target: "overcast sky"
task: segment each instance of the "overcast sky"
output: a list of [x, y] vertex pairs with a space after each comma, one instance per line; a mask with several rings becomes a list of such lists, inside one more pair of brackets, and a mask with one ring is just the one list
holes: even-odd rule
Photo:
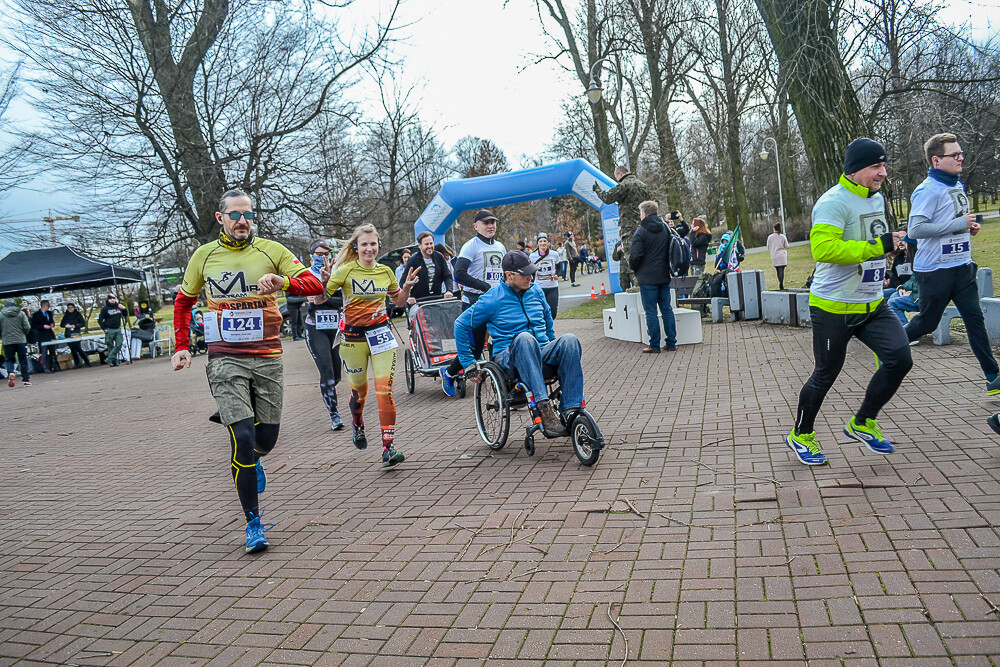
[[[438, 127], [443, 141], [448, 146], [467, 134], [491, 139], [500, 146], [516, 167], [522, 154], [540, 154], [552, 140], [561, 114], [561, 103], [568, 95], [584, 93], [575, 77], [550, 61], [534, 66], [534, 55], [552, 50], [540, 28], [533, 0], [510, 0], [505, 8], [503, 0], [405, 0], [401, 24], [420, 20], [406, 31], [407, 41], [394, 47], [401, 57], [400, 79], [402, 85], [415, 85], [423, 120]], [[51, 207], [56, 213], [71, 214], [73, 204], [68, 194], [50, 194], [59, 185], [43, 179], [0, 200], [0, 220], [41, 216]], [[949, 24], [971, 23], [977, 36], [995, 33], [1000, 0], [949, 0], [942, 16]], [[26, 103], [14, 107], [15, 120], [21, 124], [36, 121]], [[0, 255], [10, 248], [11, 238], [2, 231], [10, 226], [0, 227]], [[374, 84], [370, 83], [354, 91], [361, 98], [374, 96]], [[0, 58], [11, 56], [0, 50]]]

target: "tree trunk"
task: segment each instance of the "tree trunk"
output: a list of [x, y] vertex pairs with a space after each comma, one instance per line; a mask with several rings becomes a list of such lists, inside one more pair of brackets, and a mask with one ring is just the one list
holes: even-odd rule
[[778, 102], [778, 125], [776, 136], [778, 146], [785, 215], [791, 218], [802, 217], [803, 209], [799, 199], [798, 184], [794, 171], [794, 162], [791, 150], [791, 137], [789, 128], [788, 105], [786, 94], [780, 94]]
[[741, 127], [739, 106], [737, 102], [735, 75], [733, 69], [733, 54], [730, 48], [727, 21], [728, 2], [724, 0], [716, 0], [719, 28], [720, 52], [723, 74], [726, 133], [726, 158], [732, 196], [732, 207], [736, 215], [735, 221], [731, 218], [727, 221], [730, 229], [734, 229], [737, 224], [746, 223], [746, 227], [740, 227], [745, 246], [758, 246], [759, 241], [751, 223], [747, 200], [742, 161], [740, 134]]
[[766, 26], [782, 69], [787, 75], [788, 91], [818, 188], [822, 190], [835, 184], [839, 176], [846, 146], [854, 139], [869, 134], [856, 92], [853, 88], [838, 48], [831, 0], [802, 0], [796, 3], [785, 0], [754, 0]]
[[650, 104], [654, 119], [654, 126], [659, 152], [659, 173], [667, 187], [666, 200], [670, 209], [683, 211], [690, 200], [690, 190], [680, 162], [669, 116], [669, 105], [672, 91], [676, 81], [677, 71], [664, 71], [661, 65], [661, 58], [666, 48], [668, 68], [675, 69], [672, 54], [676, 42], [669, 41], [663, 15], [657, 12], [660, 7], [657, 0], [642, 0], [630, 4], [642, 42], [643, 51], [650, 80]]
[[173, 186], [184, 213], [191, 223], [200, 242], [207, 242], [217, 236], [219, 227], [214, 215], [218, 201], [227, 186], [224, 172], [214, 161], [199, 118], [194, 93], [194, 78], [206, 53], [216, 39], [228, 13], [228, 0], [206, 0], [201, 14], [178, 62], [172, 52], [169, 9], [157, 2], [156, 16], [148, 1], [132, 1], [129, 5], [135, 26], [167, 113], [176, 147], [177, 156], [160, 156], [168, 164], [176, 159], [185, 177], [187, 190], [179, 178], [174, 178]]

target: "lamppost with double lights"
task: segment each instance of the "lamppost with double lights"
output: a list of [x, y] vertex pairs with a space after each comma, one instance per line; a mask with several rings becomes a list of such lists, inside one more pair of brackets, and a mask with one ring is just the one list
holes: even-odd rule
[[766, 137], [763, 142], [762, 149], [759, 155], [762, 160], [766, 160], [769, 155], [767, 147], [769, 141], [773, 144], [776, 160], [779, 197], [779, 209], [782, 226], [782, 233], [786, 233], [782, 190], [780, 170], [780, 161], [778, 147], [776, 140], [772, 137]]
[[[587, 92], [587, 96], [592, 105], [596, 105], [601, 101], [603, 92], [597, 74], [595, 77], [595, 71], [599, 71], [601, 64], [606, 62], [614, 70], [617, 80], [617, 86], [615, 100], [611, 103], [612, 108], [621, 102], [622, 82], [622, 77], [619, 65], [609, 57], [598, 59], [590, 68], [590, 82]], [[623, 124], [624, 108], [623, 103], [621, 107], [622, 121], [616, 121], [622, 139], [625, 156], [625, 166], [630, 172], [629, 148]]]

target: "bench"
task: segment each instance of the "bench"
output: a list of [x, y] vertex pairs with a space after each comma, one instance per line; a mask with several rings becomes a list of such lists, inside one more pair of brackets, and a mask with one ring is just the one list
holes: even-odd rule
[[727, 274], [727, 288], [731, 297], [694, 297], [690, 296], [699, 279], [698, 277], [680, 277], [671, 279], [671, 287], [677, 292], [677, 305], [697, 306], [699, 311], [705, 313], [704, 306], [710, 306], [713, 324], [724, 321], [723, 307], [729, 307], [735, 320], [748, 319], [757, 319], [761, 317], [760, 295], [764, 285], [763, 271], [743, 271]]

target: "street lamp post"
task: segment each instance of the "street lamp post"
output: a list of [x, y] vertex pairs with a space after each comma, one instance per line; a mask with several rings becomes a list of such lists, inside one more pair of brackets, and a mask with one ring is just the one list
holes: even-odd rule
[[782, 191], [780, 169], [780, 160], [777, 142], [773, 137], [766, 137], [763, 143], [760, 158], [766, 160], [769, 154], [767, 150], [769, 140], [773, 145], [776, 159], [777, 174], [777, 178], [779, 194], [779, 209], [782, 226], [782, 233], [786, 233], [785, 220]]
[[[596, 105], [601, 101], [603, 92], [599, 80], [599, 74], [595, 75], [595, 71], [599, 71], [601, 64], [606, 62], [614, 70], [617, 79], [616, 96], [611, 105], [613, 107], [621, 102], [622, 82], [622, 77], [619, 65], [608, 57], [597, 60], [590, 68], [590, 82], [587, 92], [587, 96], [592, 105]], [[629, 154], [629, 148], [623, 124], [624, 114], [624, 105], [621, 103], [621, 118], [616, 124], [620, 132], [625, 155], [625, 166], [631, 172]]]

